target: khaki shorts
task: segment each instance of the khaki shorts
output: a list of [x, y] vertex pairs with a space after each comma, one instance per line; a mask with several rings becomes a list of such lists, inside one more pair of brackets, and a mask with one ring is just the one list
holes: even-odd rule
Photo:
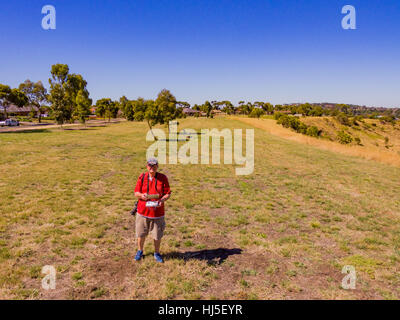
[[159, 240], [163, 237], [163, 233], [165, 229], [165, 225], [166, 226], [164, 217], [159, 218], [155, 219], [150, 219], [145, 217], [138, 214], [136, 216], [136, 236], [141, 238], [146, 236], [150, 233], [154, 240]]

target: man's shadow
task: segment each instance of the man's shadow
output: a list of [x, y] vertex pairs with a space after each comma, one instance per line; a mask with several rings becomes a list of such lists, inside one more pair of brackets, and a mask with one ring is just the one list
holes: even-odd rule
[[171, 252], [164, 255], [165, 258], [183, 259], [185, 261], [193, 259], [200, 260], [205, 260], [210, 265], [219, 265], [223, 263], [230, 255], [241, 254], [243, 249], [237, 248], [231, 249], [221, 248], [216, 249], [206, 250], [195, 251], [179, 252]]

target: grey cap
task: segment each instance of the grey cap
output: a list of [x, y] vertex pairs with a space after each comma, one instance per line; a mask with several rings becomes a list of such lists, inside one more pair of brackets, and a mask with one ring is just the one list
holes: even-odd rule
[[155, 158], [150, 158], [147, 160], [147, 164], [152, 165], [158, 165], [158, 160]]

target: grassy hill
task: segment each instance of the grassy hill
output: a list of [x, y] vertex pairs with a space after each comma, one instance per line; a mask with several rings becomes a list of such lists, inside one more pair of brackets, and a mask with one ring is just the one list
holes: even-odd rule
[[[335, 117], [300, 117], [300, 121], [309, 126], [315, 126], [320, 130], [321, 134], [318, 138], [311, 137], [298, 133], [291, 129], [285, 128], [270, 117], [266, 118], [257, 119], [245, 117], [234, 117], [236, 119], [262, 129], [267, 132], [277, 136], [304, 144], [315, 146], [321, 149], [381, 162], [387, 164], [394, 165], [400, 168], [400, 122], [398, 121], [393, 125], [389, 123], [383, 123], [378, 120], [368, 119], [364, 119], [356, 125], [342, 125]], [[340, 132], [352, 138], [349, 144], [340, 144], [338, 136]]]
[[[361, 121], [357, 121], [356, 124], [348, 125], [342, 125], [335, 117], [302, 117], [301, 121], [308, 125], [314, 125], [322, 130], [322, 137], [333, 141], [337, 141], [338, 132], [343, 130], [349, 134], [353, 139], [352, 145], [356, 144], [370, 148], [374, 148], [381, 151], [391, 151], [400, 156], [400, 121], [398, 121], [393, 124], [381, 121], [377, 119], [364, 119]], [[356, 138], [361, 140], [357, 143]]]
[[[133, 263], [136, 246], [134, 235], [134, 219], [128, 213], [134, 203], [133, 190], [138, 175], [144, 171], [146, 148], [151, 144], [145, 141], [147, 126], [143, 123], [124, 122], [106, 127], [93, 127], [86, 130], [45, 130], [28, 133], [3, 133], [0, 138], [0, 298], [123, 299], [260, 299], [295, 298], [396, 299], [400, 298], [400, 230], [400, 186], [398, 182], [400, 168], [360, 158], [348, 156], [272, 135], [263, 129], [255, 128], [255, 172], [249, 176], [235, 176], [235, 165], [162, 165], [160, 170], [169, 176], [173, 194], [167, 205], [167, 230], [161, 247], [167, 261], [161, 265], [154, 262], [150, 240], [146, 245], [147, 257], [140, 263]], [[182, 120], [179, 128], [253, 128], [250, 124], [227, 118]], [[49, 291], [41, 289], [41, 267], [52, 264], [57, 270], [57, 288]], [[341, 289], [343, 265], [353, 265], [357, 272], [356, 290]]]

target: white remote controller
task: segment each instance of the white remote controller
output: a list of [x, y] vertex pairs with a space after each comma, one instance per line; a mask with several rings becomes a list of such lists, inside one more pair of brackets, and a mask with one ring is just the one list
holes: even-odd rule
[[146, 207], [158, 207], [158, 202], [154, 201], [147, 201], [146, 203]]

